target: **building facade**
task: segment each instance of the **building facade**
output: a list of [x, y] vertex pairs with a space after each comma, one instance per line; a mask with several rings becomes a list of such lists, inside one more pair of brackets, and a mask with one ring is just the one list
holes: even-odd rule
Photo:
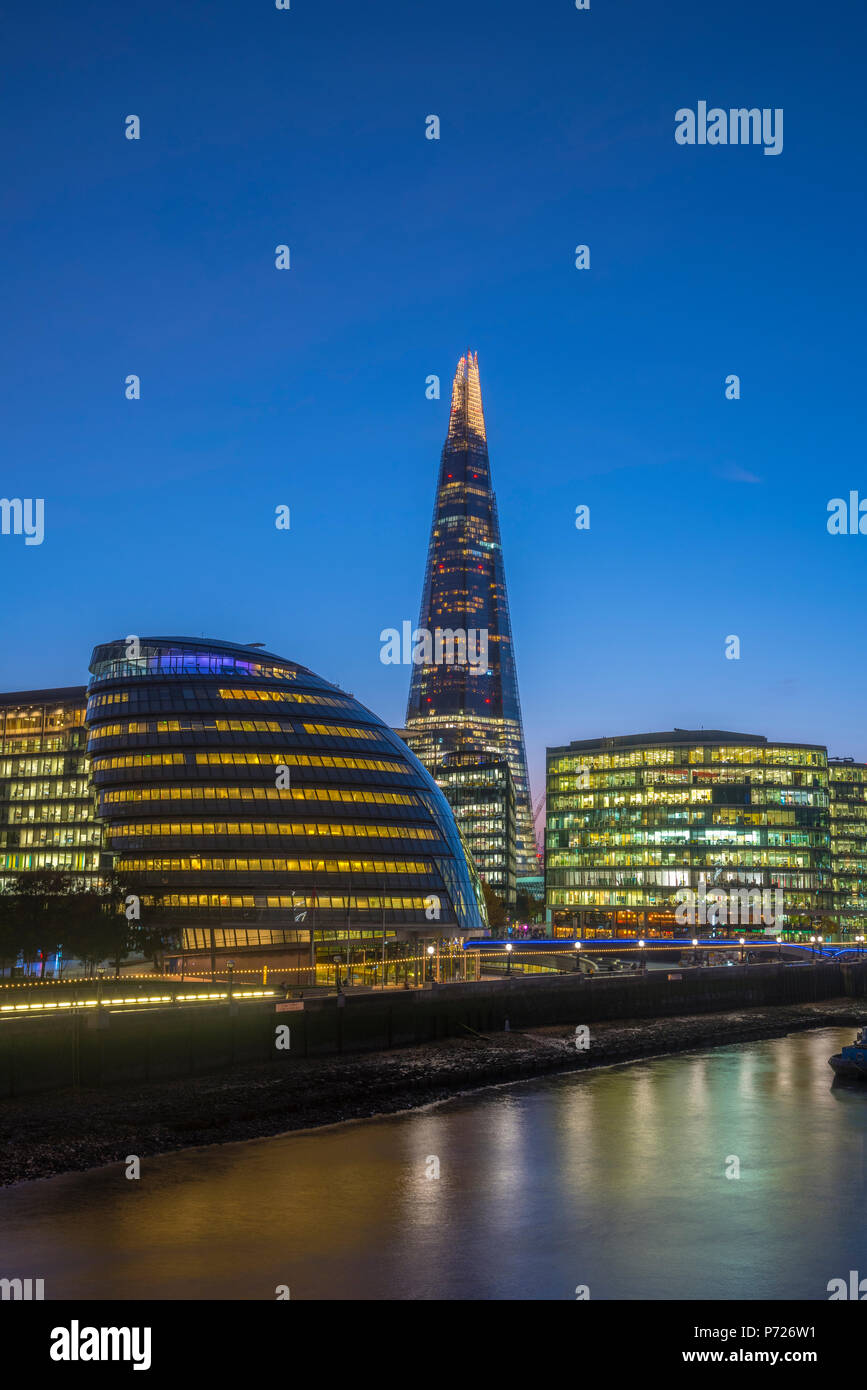
[[545, 897], [544, 884], [544, 874], [523, 876], [517, 879], [517, 890], [530, 898], [535, 899], [542, 903]]
[[503, 755], [486, 753], [456, 752], [444, 756], [436, 769], [436, 780], [453, 810], [458, 827], [481, 877], [508, 907], [514, 907], [516, 900], [516, 803], [514, 783], [507, 758]]
[[[684, 934], [676, 916], [687, 891], [781, 893], [782, 930], [804, 936], [831, 922], [835, 904], [832, 878], [828, 759], [824, 746], [769, 742], [765, 737], [717, 731], [677, 731], [582, 741], [547, 751], [546, 902], [555, 924], [606, 934], [613, 931], [629, 935]], [[763, 933], [763, 924], [746, 928]]]
[[[465, 750], [504, 754], [508, 759], [516, 787], [518, 872], [533, 873], [537, 862], [523, 731], [497, 507], [492, 485], [477, 359], [470, 353], [460, 359], [453, 384], [448, 432], [442, 452], [419, 619], [419, 632], [431, 634], [435, 654], [413, 666], [407, 709], [405, 739], [426, 767], [435, 772], [445, 754]], [[474, 641], [477, 661], [449, 659], [449, 648], [436, 660], [435, 633], [462, 633], [468, 650]]]
[[850, 939], [867, 934], [867, 765], [847, 758], [831, 758], [829, 762], [830, 784], [830, 824], [835, 904], [835, 914], [842, 932]]
[[116, 871], [138, 888], [149, 924], [174, 935], [183, 956], [204, 951], [222, 960], [243, 954], [247, 962], [281, 961], [290, 968], [313, 965], [347, 950], [382, 952], [419, 939], [479, 932], [486, 924], [481, 889], [444, 797], [432, 778], [391, 730], [359, 702], [298, 664], [257, 648], [217, 641], [158, 637], [138, 639], [131, 656], [129, 642], [112, 641], [93, 650], [87, 709], [89, 755], [107, 845], [116, 857]]
[[89, 771], [85, 722], [86, 687], [72, 687], [14, 692], [0, 695], [0, 883], [21, 872], [49, 871], [66, 873], [89, 887], [96, 886], [100, 869], [107, 866]]

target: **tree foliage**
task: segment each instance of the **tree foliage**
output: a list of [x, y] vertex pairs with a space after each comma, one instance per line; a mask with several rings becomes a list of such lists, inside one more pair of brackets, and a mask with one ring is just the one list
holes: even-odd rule
[[504, 903], [487, 882], [482, 878], [482, 885], [487, 912], [489, 926], [493, 929], [506, 925], [506, 912]]
[[0, 964], [14, 962], [20, 955], [29, 966], [41, 959], [43, 972], [48, 958], [61, 949], [65, 960], [75, 956], [91, 964], [106, 960], [118, 965], [126, 954], [140, 945], [137, 923], [128, 921], [124, 911], [124, 903], [131, 889], [113, 873], [102, 874], [99, 888], [88, 888], [68, 874], [56, 871], [33, 871], [20, 873], [0, 893]]

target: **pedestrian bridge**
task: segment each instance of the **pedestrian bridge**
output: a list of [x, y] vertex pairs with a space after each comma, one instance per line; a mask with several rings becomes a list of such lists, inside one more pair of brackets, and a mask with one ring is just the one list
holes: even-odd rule
[[564, 970], [575, 968], [579, 959], [587, 960], [589, 969], [599, 969], [599, 962], [591, 964], [593, 957], [606, 957], [631, 958], [638, 963], [653, 964], [654, 959], [671, 966], [675, 958], [685, 964], [691, 964], [690, 957], [695, 956], [695, 964], [712, 964], [714, 955], [740, 961], [746, 964], [781, 961], [791, 965], [806, 964], [817, 960], [847, 962], [867, 959], [867, 943], [800, 943], [745, 937], [742, 946], [739, 938], [648, 938], [642, 943], [633, 938], [587, 938], [583, 939], [469, 938], [462, 943], [464, 951], [478, 951], [483, 965], [491, 965], [498, 973], [509, 956], [516, 965], [531, 964], [535, 967]]

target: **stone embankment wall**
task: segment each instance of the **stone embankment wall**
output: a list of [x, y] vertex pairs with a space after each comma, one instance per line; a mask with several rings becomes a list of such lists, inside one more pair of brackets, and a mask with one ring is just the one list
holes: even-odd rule
[[429, 987], [418, 991], [390, 991], [310, 997], [278, 1011], [273, 1001], [165, 1006], [152, 1009], [7, 1018], [0, 1020], [0, 1097], [39, 1091], [135, 1083], [216, 1072], [252, 1062], [271, 1061], [277, 1066], [289, 1065], [298, 1057], [370, 1051], [427, 1042], [472, 1031], [482, 1033], [531, 1027], [722, 1012], [734, 1009], [792, 1005], [867, 994], [866, 963], [786, 966], [781, 964], [659, 972], [625, 977], [535, 976]]

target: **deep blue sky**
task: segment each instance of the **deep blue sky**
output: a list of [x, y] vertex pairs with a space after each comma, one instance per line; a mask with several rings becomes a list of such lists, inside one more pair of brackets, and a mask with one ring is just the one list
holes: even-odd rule
[[[594, 0], [587, 14], [567, 0], [295, 1], [287, 14], [265, 0], [73, 5], [52, 2], [6, 12], [2, 54], [3, 496], [45, 497], [47, 536], [41, 548], [0, 536], [3, 607], [0, 689], [82, 682], [93, 643], [129, 633], [203, 634], [264, 643], [350, 689], [393, 724], [403, 722], [409, 670], [380, 664], [379, 630], [416, 617], [451, 374], [462, 350], [478, 349], [534, 792], [540, 792], [544, 745], [604, 734], [704, 725], [830, 743], [831, 752], [865, 758], [865, 537], [829, 537], [827, 500], [867, 486], [864, 441], [865, 11], [847, 0], [732, 0], [724, 6], [685, 0]], [[711, 105], [784, 108], [784, 152], [675, 145], [674, 111], [704, 99]], [[123, 399], [127, 373], [141, 375], [142, 401]], [[591, 271], [574, 270], [575, 244], [591, 245]], [[742, 400], [724, 400], [724, 376], [741, 375]], [[292, 508], [291, 532], [272, 526], [278, 502]], [[274, 247], [291, 245], [292, 270], [274, 269]], [[741, 636], [741, 661], [724, 660], [724, 637]], [[574, 530], [577, 504], [591, 505], [591, 531]], [[128, 113], [142, 119], [140, 142], [123, 138]], [[429, 372], [443, 380], [441, 401], [424, 399]], [[427, 114], [441, 117], [440, 142], [423, 138]]]

